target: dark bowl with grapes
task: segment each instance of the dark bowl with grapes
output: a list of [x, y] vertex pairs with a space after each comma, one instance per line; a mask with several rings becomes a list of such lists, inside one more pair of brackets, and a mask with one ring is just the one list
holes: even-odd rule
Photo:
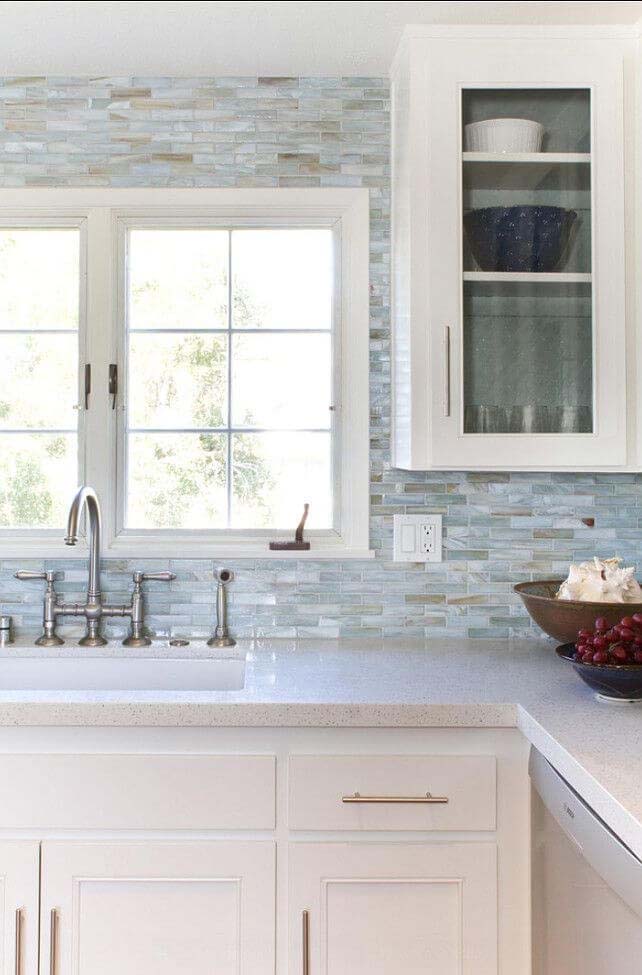
[[584, 663], [577, 653], [575, 643], [568, 643], [557, 648], [556, 653], [562, 659], [570, 663], [575, 671], [585, 683], [603, 699], [611, 701], [623, 702], [642, 701], [642, 665], [633, 663], [610, 663], [602, 664]]
[[512, 588], [519, 595], [533, 621], [547, 634], [563, 644], [575, 642], [579, 630], [590, 630], [597, 618], [604, 617], [610, 626], [618, 624], [624, 615], [642, 614], [642, 604], [634, 603], [613, 603], [561, 600], [556, 598], [557, 593], [564, 580], [560, 579], [552, 579], [539, 581], [519, 583]]

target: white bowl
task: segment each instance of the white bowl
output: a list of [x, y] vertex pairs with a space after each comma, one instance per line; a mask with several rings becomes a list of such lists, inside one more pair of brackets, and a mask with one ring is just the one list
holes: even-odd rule
[[501, 153], [540, 152], [544, 133], [544, 128], [540, 123], [527, 119], [499, 118], [466, 124], [464, 131], [464, 151]]

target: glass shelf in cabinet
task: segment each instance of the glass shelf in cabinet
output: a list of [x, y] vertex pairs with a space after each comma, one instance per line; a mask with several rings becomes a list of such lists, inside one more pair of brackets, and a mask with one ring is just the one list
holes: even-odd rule
[[592, 279], [592, 273], [572, 272], [506, 272], [484, 271], [463, 271], [463, 278], [464, 282], [501, 282], [553, 284], [589, 284]]
[[465, 163], [486, 163], [553, 164], [591, 164], [591, 153], [569, 152], [533, 152], [504, 153], [471, 151], [463, 151], [462, 158]]

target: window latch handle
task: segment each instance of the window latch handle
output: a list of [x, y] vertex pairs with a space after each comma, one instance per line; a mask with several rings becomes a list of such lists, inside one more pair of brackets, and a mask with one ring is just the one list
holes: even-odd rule
[[276, 551], [310, 550], [310, 541], [304, 541], [303, 533], [305, 524], [308, 516], [310, 504], [305, 502], [303, 514], [295, 532], [295, 537], [294, 541], [273, 541], [269, 543], [269, 550]]
[[116, 407], [116, 399], [118, 391], [118, 369], [117, 364], [111, 363], [109, 367], [108, 393], [112, 398], [112, 402], [111, 407], [114, 411]]
[[87, 410], [89, 406], [89, 399], [91, 392], [91, 364], [86, 362], [84, 369], [84, 409]]

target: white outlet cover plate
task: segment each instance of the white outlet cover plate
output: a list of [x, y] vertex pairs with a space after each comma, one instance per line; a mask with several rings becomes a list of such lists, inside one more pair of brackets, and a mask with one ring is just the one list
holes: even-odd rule
[[442, 515], [408, 514], [394, 515], [394, 561], [405, 562], [442, 562]]

